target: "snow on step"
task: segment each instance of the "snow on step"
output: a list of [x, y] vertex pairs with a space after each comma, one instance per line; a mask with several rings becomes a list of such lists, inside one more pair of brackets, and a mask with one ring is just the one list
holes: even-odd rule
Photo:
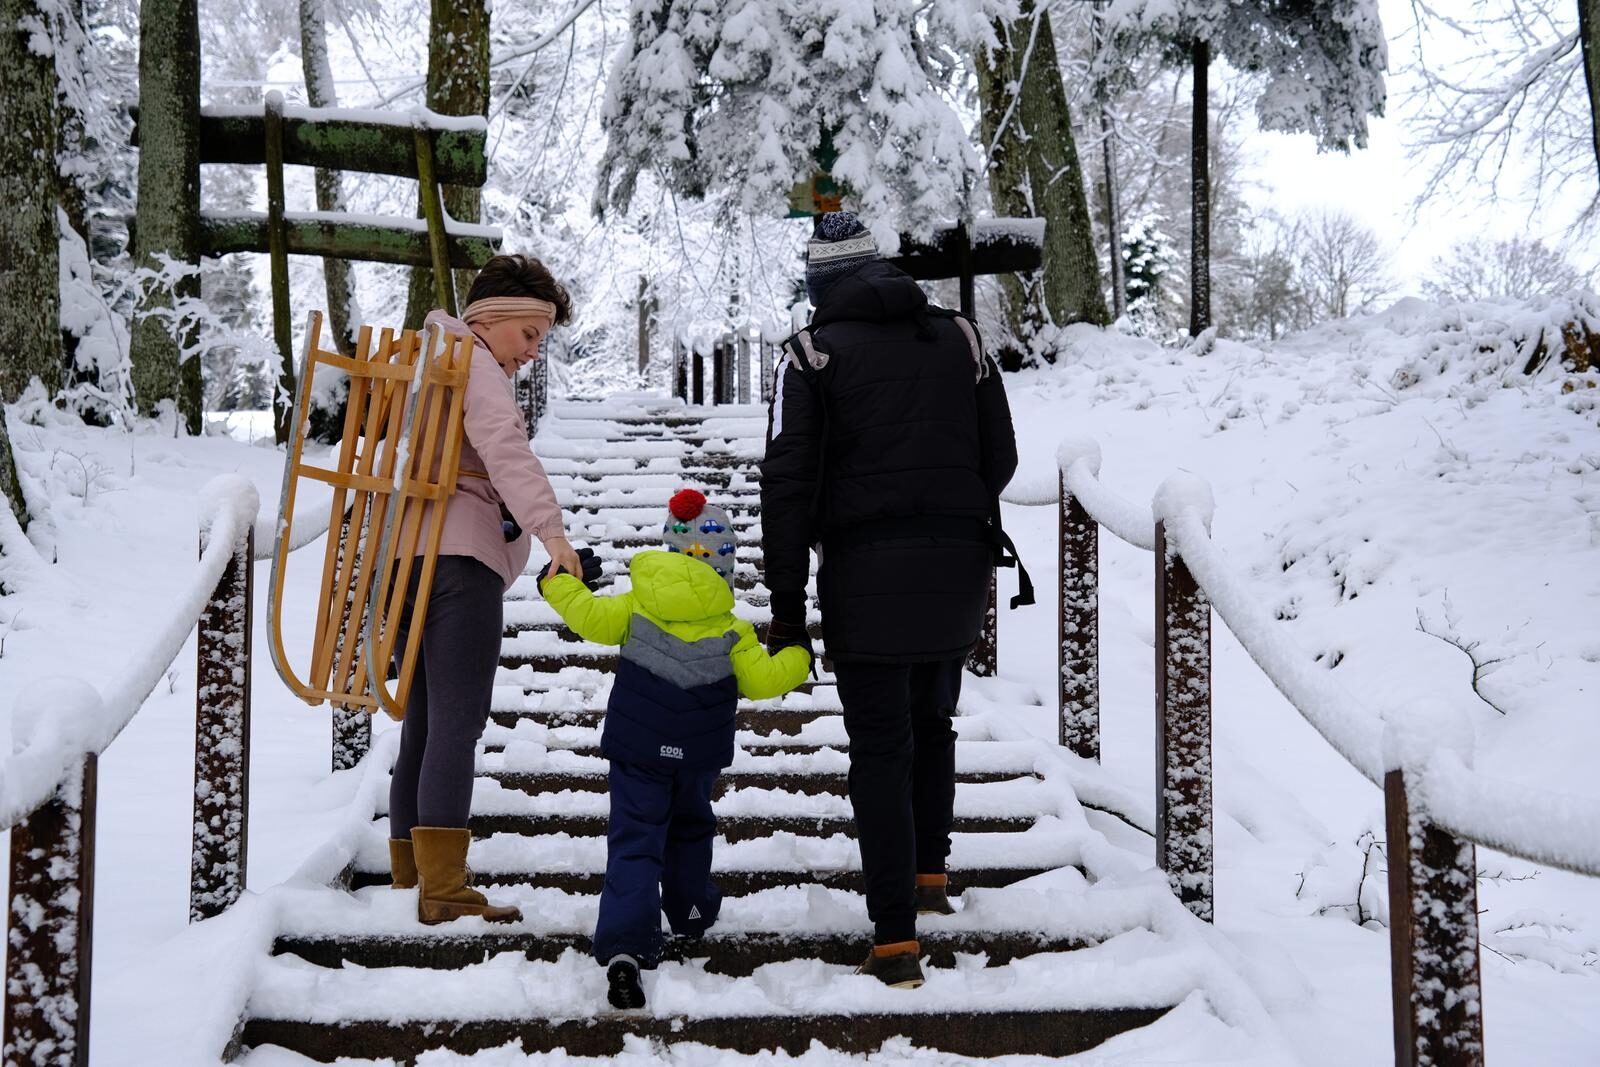
[[[1068, 952], [1028, 955], [1001, 967], [984, 968], [979, 960], [952, 970], [930, 970], [926, 984], [913, 997], [843, 967], [798, 960], [767, 965], [746, 980], [714, 975], [693, 964], [665, 964], [647, 978], [649, 1001], [644, 1017], [745, 1018], [791, 1015], [859, 1015], [877, 1013], [904, 1016], [1012, 1011], [1042, 1012], [1131, 1007], [1166, 1008], [1203, 987], [1206, 961], [1196, 953], [1177, 951], [1151, 931], [1135, 929], [1094, 946]], [[517, 952], [506, 952], [482, 964], [446, 971], [423, 968], [324, 969], [292, 956], [274, 956], [259, 967], [259, 983], [250, 997], [248, 1015], [340, 1025], [356, 1021], [590, 1019], [605, 1014], [605, 974], [588, 956], [571, 949], [555, 962], [530, 961]]]
[[[1035, 778], [1017, 778], [1003, 781], [957, 784], [954, 812], [958, 818], [1027, 817], [1060, 813], [1064, 786]], [[475, 779], [471, 810], [474, 816], [535, 815], [607, 815], [610, 800], [603, 791], [571, 790], [531, 793], [507, 787], [493, 778]], [[730, 788], [712, 802], [717, 818], [787, 815], [803, 818], [848, 819], [852, 817], [849, 800], [843, 795], [802, 793], [784, 789], [753, 786]], [[387, 814], [386, 804], [380, 804], [379, 814]]]
[[[1082, 835], [1068, 832], [1054, 816], [1046, 816], [1024, 831], [1010, 833], [952, 834], [949, 867], [953, 881], [960, 882], [960, 871], [1016, 870], [1021, 859], [1028, 870], [1044, 871], [1080, 865]], [[781, 832], [770, 836], [727, 844], [719, 841], [712, 862], [713, 874], [749, 872], [787, 872], [800, 884], [819, 873], [860, 871], [860, 850], [856, 841], [842, 833], [820, 838]], [[605, 868], [606, 842], [603, 837], [574, 838], [567, 835], [497, 834], [485, 839], [474, 839], [468, 850], [468, 863], [484, 882], [499, 876], [568, 872], [602, 874]], [[387, 831], [375, 823], [362, 834], [353, 863], [358, 871], [388, 873]]]
[[[511, 729], [491, 722], [480, 739], [485, 747], [502, 748], [517, 742], [529, 742], [550, 748], [576, 751], [591, 750], [600, 747], [601, 727], [582, 725], [550, 726], [524, 719]], [[757, 754], [779, 746], [830, 746], [842, 749], [849, 744], [841, 715], [809, 723], [796, 735], [763, 735], [751, 730], [739, 729], [734, 739], [738, 748]], [[991, 741], [989, 724], [983, 719], [956, 717], [953, 722], [959, 741], [972, 743]]]
[[[503, 751], [481, 753], [477, 764], [480, 774], [555, 772], [606, 775], [609, 762], [602, 757], [553, 748], [523, 740], [512, 740]], [[849, 770], [849, 757], [839, 749], [825, 748], [815, 752], [786, 752], [758, 753], [748, 750], [736, 750], [732, 766], [723, 772], [724, 776], [745, 774], [820, 775], [841, 775]], [[1033, 742], [958, 741], [956, 745], [956, 769], [958, 774], [1029, 776], [1038, 772], [1038, 748]]]

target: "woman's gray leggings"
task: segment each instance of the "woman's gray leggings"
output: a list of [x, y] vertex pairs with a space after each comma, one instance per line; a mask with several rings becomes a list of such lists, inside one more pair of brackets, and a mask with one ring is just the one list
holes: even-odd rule
[[[413, 826], [466, 827], [471, 803], [477, 742], [486, 724], [501, 647], [504, 585], [498, 574], [477, 559], [465, 556], [440, 556], [437, 565], [422, 636], [421, 647], [404, 716], [399, 752], [392, 774], [389, 811], [391, 838], [407, 839]], [[410, 618], [415, 589], [407, 590], [405, 617]], [[403, 653], [406, 634], [402, 632], [396, 647], [396, 663]]]

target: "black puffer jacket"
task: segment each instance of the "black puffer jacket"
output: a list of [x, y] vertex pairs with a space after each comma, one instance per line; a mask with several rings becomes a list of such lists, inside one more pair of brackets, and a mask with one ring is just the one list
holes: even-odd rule
[[766, 577], [777, 618], [792, 613], [807, 580], [809, 549], [822, 544], [819, 586], [826, 651], [833, 659], [911, 662], [963, 656], [977, 640], [995, 556], [993, 518], [997, 496], [1017, 467], [1015, 439], [1000, 373], [986, 356], [982, 380], [970, 343], [954, 319], [931, 308], [918, 284], [889, 263], [872, 262], [832, 285], [810, 326], [815, 350], [828, 356], [820, 371], [807, 375], [788, 357], [780, 369], [762, 471], [762, 522]]

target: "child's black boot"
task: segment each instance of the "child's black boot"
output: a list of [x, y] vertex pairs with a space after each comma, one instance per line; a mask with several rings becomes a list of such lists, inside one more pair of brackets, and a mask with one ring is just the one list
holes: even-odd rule
[[646, 999], [642, 984], [639, 965], [633, 957], [625, 955], [611, 957], [607, 967], [608, 1001], [612, 1007], [621, 1010], [643, 1009], [646, 1005]]

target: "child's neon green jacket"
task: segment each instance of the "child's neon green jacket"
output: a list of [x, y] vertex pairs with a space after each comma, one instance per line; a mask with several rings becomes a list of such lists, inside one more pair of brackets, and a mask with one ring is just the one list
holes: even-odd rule
[[749, 622], [733, 616], [734, 597], [726, 581], [709, 566], [688, 556], [660, 551], [642, 551], [630, 561], [631, 591], [613, 596], [595, 596], [575, 577], [562, 573], [540, 581], [541, 592], [571, 630], [586, 640], [621, 648], [602, 738], [602, 753], [608, 758], [691, 769], [721, 768], [732, 762], [737, 696], [766, 700], [798, 687], [811, 667], [807, 650], [792, 646], [769, 656]]

